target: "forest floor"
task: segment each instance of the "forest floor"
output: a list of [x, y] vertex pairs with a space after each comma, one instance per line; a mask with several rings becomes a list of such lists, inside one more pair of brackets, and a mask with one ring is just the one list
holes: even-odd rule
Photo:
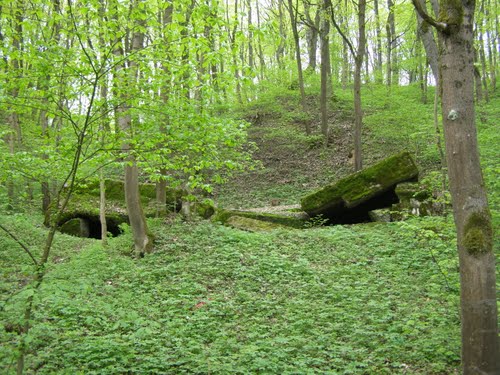
[[[416, 217], [400, 222], [317, 227], [305, 230], [278, 230], [265, 233], [249, 233], [207, 221], [185, 223], [180, 218], [150, 219], [149, 224], [156, 237], [154, 252], [141, 259], [130, 258], [132, 238], [127, 226], [123, 235], [110, 239], [108, 248], [102, 248], [100, 241], [57, 235], [46, 279], [35, 299], [33, 324], [28, 339], [27, 372], [41, 374], [257, 374], [460, 374], [459, 278], [453, 218], [449, 217]], [[329, 146], [325, 148], [319, 130], [319, 110], [316, 96], [309, 95], [310, 113], [300, 113], [297, 91], [269, 93], [233, 114], [251, 120], [250, 139], [259, 146], [255, 156], [263, 167], [236, 177], [215, 192], [216, 202], [222, 207], [245, 208], [273, 205], [275, 200], [284, 205], [296, 205], [302, 195], [351, 172], [351, 94], [338, 90], [331, 102], [331, 133]], [[405, 148], [415, 156], [423, 177], [434, 190], [440, 188], [439, 155], [435, 143], [432, 100], [423, 105], [416, 87], [394, 88], [390, 95], [382, 87], [364, 88], [365, 127], [363, 149], [366, 166]], [[28, 257], [10, 239], [0, 236], [0, 318], [5, 328], [0, 331], [0, 373], [13, 374], [19, 341], [18, 329], [27, 297], [33, 290], [27, 286], [32, 270]], [[499, 193], [500, 96], [496, 95], [490, 103], [478, 107], [478, 127], [483, 167], [496, 230], [500, 224]], [[0, 215], [0, 219], [37, 254], [47, 235], [40, 216], [27, 213]], [[313, 136], [304, 135], [304, 121], [310, 121], [314, 128]], [[494, 248], [499, 259], [500, 249], [498, 237]]]

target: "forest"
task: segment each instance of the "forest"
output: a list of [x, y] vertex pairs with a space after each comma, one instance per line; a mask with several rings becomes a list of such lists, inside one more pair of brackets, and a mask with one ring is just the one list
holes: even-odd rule
[[500, 374], [499, 300], [500, 212], [500, 96], [497, 86], [500, 52], [499, 3], [491, 0], [129, 0], [0, 0], [0, 373], [11, 374]]

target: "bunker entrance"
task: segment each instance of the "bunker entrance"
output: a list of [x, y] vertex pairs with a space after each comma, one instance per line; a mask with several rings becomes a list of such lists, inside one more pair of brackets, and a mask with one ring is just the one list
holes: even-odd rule
[[328, 220], [325, 224], [330, 225], [355, 224], [371, 222], [373, 221], [369, 211], [385, 208], [389, 208], [394, 204], [400, 202], [394, 188], [393, 188], [361, 204], [351, 208], [345, 206], [339, 207], [338, 206], [331, 210], [326, 210], [322, 214], [324, 218]]
[[[78, 237], [87, 238], [102, 239], [101, 230], [101, 224], [98, 216], [81, 214], [75, 216], [72, 218], [59, 225], [60, 232]], [[124, 220], [119, 220], [108, 216], [106, 220], [107, 224], [107, 232], [113, 237], [119, 236], [122, 232], [119, 226], [126, 221]]]

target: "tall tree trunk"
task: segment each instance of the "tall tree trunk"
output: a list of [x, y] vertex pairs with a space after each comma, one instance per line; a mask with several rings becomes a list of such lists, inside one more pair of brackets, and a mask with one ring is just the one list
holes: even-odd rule
[[[160, 178], [156, 185], [156, 217], [160, 217], [166, 214], [166, 201], [167, 183], [166, 179], [167, 175], [167, 169], [161, 166], [159, 172]], [[169, 52], [168, 47], [171, 43], [167, 29], [172, 22], [173, 13], [174, 9], [173, 5], [168, 5], [160, 15], [164, 45], [167, 46], [167, 51], [165, 52], [168, 58]], [[160, 97], [163, 104], [166, 108], [168, 106], [170, 90], [169, 79], [171, 75], [169, 67], [167, 63], [162, 63], [161, 67], [164, 83], [160, 90]], [[169, 122], [169, 118], [168, 114], [165, 114], [160, 125], [160, 132], [166, 136], [167, 134], [167, 125]], [[166, 146], [160, 143], [158, 146], [160, 148]]]
[[390, 86], [394, 83], [397, 85], [399, 79], [396, 54], [396, 46], [397, 42], [395, 32], [395, 23], [394, 8], [394, 4], [393, 0], [387, 0], [388, 16], [386, 25], [387, 43], [387, 85]]
[[[300, 48], [300, 43], [297, 25], [297, 14], [298, 10], [294, 6], [292, 0], [288, 0], [288, 7], [291, 23], [295, 45], [296, 62], [297, 66], [298, 74], [298, 82], [301, 98], [302, 111], [306, 112], [306, 101], [304, 83], [302, 66]], [[310, 134], [311, 132], [310, 126], [309, 122], [306, 122], [306, 134]]]
[[381, 83], [382, 81], [382, 40], [380, 24], [380, 20], [378, 0], [374, 0], [375, 23], [376, 27], [376, 48], [375, 55], [376, 53], [375, 66], [375, 70], [376, 82]]
[[[259, 68], [260, 75], [259, 76], [260, 81], [264, 81], [265, 63], [264, 55], [262, 45], [261, 35], [260, 37], [260, 34], [257, 40], [258, 44]], [[257, 25], [257, 26], [260, 31], [261, 25], [261, 18], [260, 11], [259, 0], [256, 0]]]
[[484, 7], [484, 1], [482, 1], [480, 11], [480, 19], [479, 19], [476, 27], [477, 31], [478, 49], [481, 68], [481, 81], [483, 88], [484, 99], [488, 104], [489, 100], [488, 79], [487, 80], [488, 74], [484, 45], [484, 41], [483, 37], [484, 33], [483, 21]]
[[[439, 77], [438, 70], [438, 50], [436, 41], [435, 41], [431, 26], [427, 24], [416, 11], [417, 23], [418, 24], [417, 33], [418, 37], [422, 40], [427, 58], [429, 64], [437, 86], [438, 78]], [[419, 1], [422, 7], [425, 8], [425, 0], [416, 0]]]
[[278, 70], [283, 68], [283, 62], [285, 47], [285, 37], [284, 25], [283, 0], [274, 0], [278, 2], [277, 3], [278, 7], [279, 29], [279, 41], [276, 52], [276, 58], [278, 66]]
[[351, 41], [347, 37], [338, 24], [335, 19], [335, 12], [332, 5], [331, 0], [325, 0], [326, 8], [330, 10], [332, 24], [342, 37], [350, 52], [354, 59], [355, 63], [354, 85], [353, 89], [354, 93], [354, 115], [355, 119], [353, 136], [353, 141], [354, 149], [353, 153], [354, 159], [354, 167], [356, 171], [362, 169], [362, 144], [361, 140], [362, 130], [362, 123], [363, 117], [361, 95], [361, 73], [363, 65], [363, 60], [366, 50], [366, 0], [359, 0], [357, 5], [358, 23], [358, 44], [356, 49]]
[[[23, 32], [22, 25], [23, 20], [22, 15], [21, 3], [14, 3], [12, 11], [14, 15], [13, 20], [13, 29], [12, 44], [13, 50], [17, 52], [7, 68], [11, 79], [9, 92], [12, 102], [16, 101], [19, 95], [19, 83], [15, 79], [21, 76], [21, 63], [20, 59], [22, 55], [22, 36]], [[7, 136], [7, 141], [10, 154], [13, 156], [22, 143], [22, 139], [21, 126], [17, 108], [11, 105], [8, 112], [7, 121], [10, 127], [10, 131]], [[16, 195], [14, 178], [11, 176], [7, 182], [7, 190], [9, 205], [11, 209], [15, 207], [16, 203]]]
[[318, 32], [320, 25], [320, 12], [318, 7], [315, 12], [315, 16], [313, 21], [310, 15], [310, 5], [307, 1], [304, 3], [305, 11], [305, 16], [307, 20], [306, 39], [307, 43], [308, 57], [308, 67], [305, 69], [308, 71], [315, 72], [317, 65], [317, 56], [318, 36]]
[[482, 84], [481, 75], [479, 70], [475, 65], [474, 70], [474, 74], [475, 88], [476, 94], [475, 101], [476, 103], [480, 103], [483, 99], [483, 95]]
[[[147, 224], [145, 218], [140, 198], [138, 174], [138, 167], [134, 156], [131, 152], [131, 148], [129, 142], [125, 141], [122, 146], [122, 151], [127, 155], [125, 159], [125, 198], [129, 220], [134, 240], [135, 249], [135, 253], [140, 256], [151, 250], [152, 242], [149, 237]], [[132, 133], [132, 120], [130, 112], [130, 93], [126, 92], [123, 88], [119, 88], [120, 103], [116, 110], [117, 112], [118, 124], [125, 137], [131, 137]], [[135, 60], [130, 60], [127, 69], [124, 63], [116, 65], [116, 75], [127, 83], [125, 87], [136, 88], [139, 69]], [[145, 19], [135, 20], [136, 27], [133, 33], [132, 38], [130, 55], [133, 55], [143, 48], [144, 38], [143, 30], [145, 30]], [[120, 43], [116, 43], [116, 47], [114, 53], [119, 61], [127, 54], [121, 47]], [[136, 4], [143, 0], [138, 0]]]
[[358, 5], [358, 45], [355, 60], [354, 89], [354, 110], [355, 114], [354, 137], [354, 169], [357, 171], [362, 169], [362, 146], [361, 137], [363, 116], [361, 98], [361, 72], [362, 68], [366, 42], [365, 24], [366, 0], [359, 0]]
[[442, 111], [449, 181], [456, 227], [460, 269], [461, 300], [462, 362], [464, 374], [482, 374], [493, 375], [500, 374], [500, 351], [498, 335], [498, 315], [496, 297], [496, 280], [495, 257], [493, 250], [493, 232], [490, 213], [480, 163], [475, 122], [474, 91], [474, 66], [473, 33], [475, 2], [469, 1], [442, 0], [439, 23], [428, 16], [420, 5], [414, 0], [414, 5], [424, 19], [437, 28], [441, 50], [440, 69], [442, 93]]
[[500, 48], [497, 46], [500, 46], [500, 30], [499, 15], [499, 11], [498, 7], [499, 7], [498, 1], [494, 1], [493, 14], [492, 18], [494, 18], [494, 22], [492, 19], [492, 23], [494, 23], [494, 37], [491, 38], [491, 45], [493, 46], [492, 51], [492, 58], [493, 62], [492, 67], [494, 73], [492, 78], [494, 78], [495, 86], [492, 85], [492, 89], [496, 92], [496, 78], [498, 71], [499, 65], [498, 67], [498, 62], [500, 55]]
[[350, 80], [350, 76], [351, 74], [350, 69], [350, 65], [349, 50], [347, 42], [343, 38], [342, 43], [342, 57], [343, 55], [342, 63], [341, 84], [343, 90], [347, 89], [348, 84]]
[[[428, 98], [427, 100], [427, 95], [428, 87], [427, 82], [428, 76], [426, 67], [424, 63], [424, 58], [420, 57], [418, 60], [418, 79], [420, 83], [421, 93], [421, 99], [422, 103], [427, 104]], [[417, 42], [417, 55], [420, 56], [422, 55], [422, 51], [421, 44]]]
[[330, 56], [329, 43], [330, 23], [326, 15], [326, 11], [329, 3], [326, 0], [323, 5], [323, 18], [321, 22], [320, 34], [321, 50], [321, 80], [320, 101], [321, 123], [321, 130], [324, 137], [324, 144], [327, 145], [329, 132], [328, 125], [328, 101], [329, 89], [328, 89], [330, 77], [329, 70], [330, 72]]
[[247, 11], [248, 33], [248, 65], [252, 72], [255, 66], [254, 59], [253, 35], [252, 11], [251, 2], [253, 0], [247, 0]]
[[[237, 60], [237, 56], [236, 35], [238, 28], [238, 22], [235, 20], [234, 25], [232, 30], [228, 29], [228, 34], [231, 45], [232, 65], [233, 70], [234, 68], [234, 77], [236, 85], [236, 94], [238, 103], [243, 104], [242, 94], [241, 83], [239, 71], [239, 65]], [[238, 0], [235, 0], [234, 4], [234, 8], [235, 18], [237, 20], [239, 9], [239, 4]], [[229, 9], [229, 2], [226, 0], [226, 15], [228, 24], [230, 24], [230, 20], [228, 11]]]

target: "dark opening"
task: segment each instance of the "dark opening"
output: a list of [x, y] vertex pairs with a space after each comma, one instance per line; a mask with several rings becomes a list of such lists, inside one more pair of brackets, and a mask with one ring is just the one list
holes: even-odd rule
[[[87, 238], [101, 239], [101, 224], [98, 216], [82, 214], [79, 214], [59, 224], [61, 231], [67, 234]], [[113, 238], [123, 233], [119, 226], [126, 220], [119, 220], [115, 218], [111, 218], [107, 217], [107, 230]], [[65, 227], [66, 223], [72, 222], [79, 219], [79, 223], [73, 224], [69, 230]]]
[[[100, 239], [102, 238], [101, 233], [101, 224], [99, 218], [94, 216], [90, 216], [82, 219], [87, 220], [88, 226], [88, 238]], [[106, 221], [107, 226], [107, 230], [111, 235], [113, 237], [119, 236], [122, 232], [119, 226], [122, 223], [117, 223], [116, 220], [108, 219]]]
[[322, 215], [328, 220], [327, 225], [351, 224], [371, 222], [372, 221], [369, 215], [370, 211], [383, 208], [389, 208], [394, 204], [400, 202], [395, 192], [395, 187], [355, 207], [351, 208], [346, 207], [338, 208], [332, 211], [328, 212]]

